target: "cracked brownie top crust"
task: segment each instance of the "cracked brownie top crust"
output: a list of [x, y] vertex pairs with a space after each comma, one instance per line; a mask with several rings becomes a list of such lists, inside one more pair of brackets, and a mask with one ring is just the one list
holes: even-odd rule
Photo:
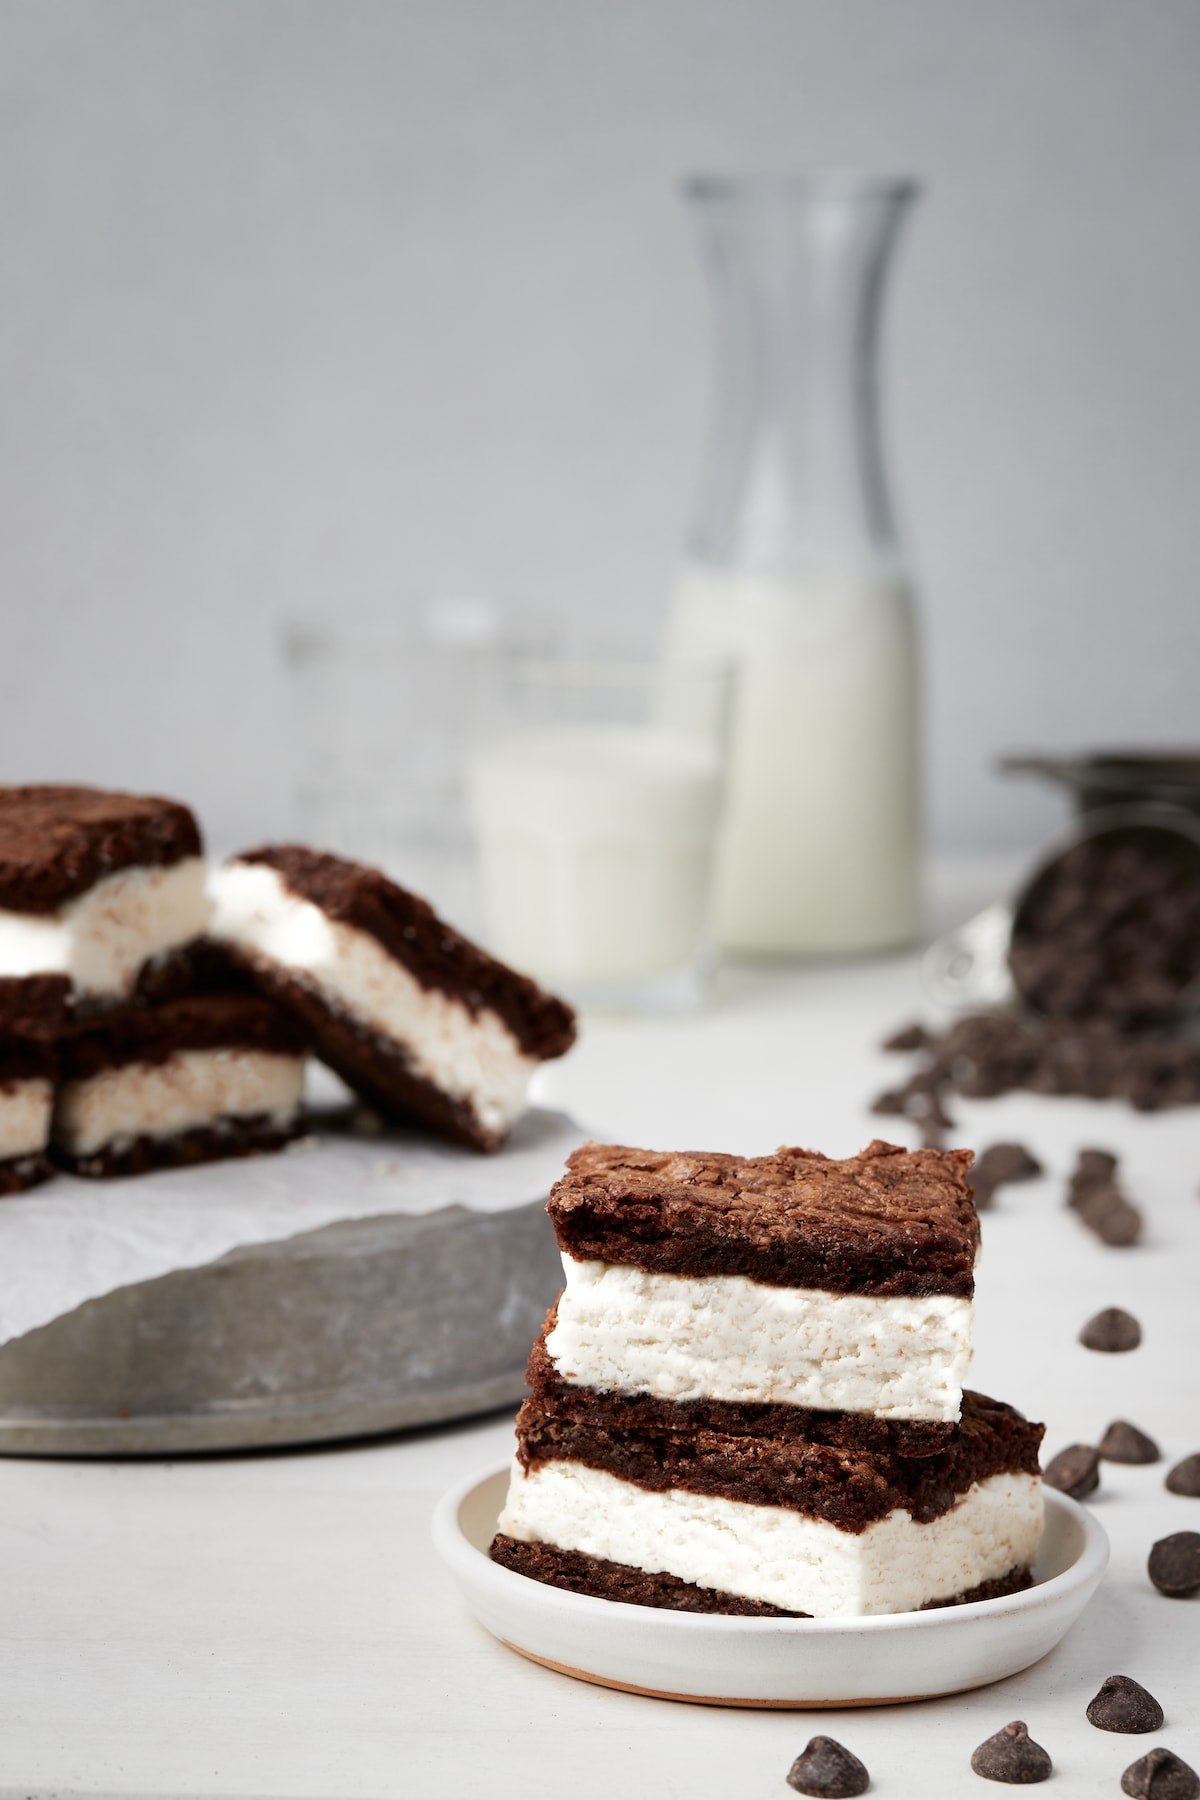
[[876, 1140], [857, 1156], [838, 1161], [804, 1149], [783, 1147], [772, 1155], [750, 1158], [718, 1153], [650, 1151], [587, 1143], [568, 1158], [568, 1173], [554, 1186], [548, 1206], [561, 1250], [574, 1259], [630, 1264], [652, 1273], [687, 1275], [741, 1275], [764, 1284], [883, 1296], [942, 1294], [970, 1298], [980, 1230], [967, 1179], [972, 1152], [907, 1149]]
[[165, 798], [104, 791], [83, 786], [39, 785], [0, 788], [0, 909], [31, 914], [50, 914], [109, 874], [130, 867], [167, 866], [201, 854], [201, 838], [194, 816], [187, 807]]
[[265, 865], [275, 870], [291, 893], [319, 907], [329, 918], [367, 933], [422, 984], [456, 998], [473, 1013], [487, 1007], [500, 1015], [525, 1055], [544, 1060], [562, 1055], [574, 1041], [575, 1025], [573, 1009], [452, 930], [427, 903], [374, 869], [297, 845], [277, 845], [239, 853], [234, 863]]

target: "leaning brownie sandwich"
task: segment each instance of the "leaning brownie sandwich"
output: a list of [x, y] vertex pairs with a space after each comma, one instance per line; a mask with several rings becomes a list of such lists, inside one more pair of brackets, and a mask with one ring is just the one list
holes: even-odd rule
[[99, 1026], [63, 1040], [61, 1079], [53, 1116], [51, 1151], [54, 1162], [76, 1173], [94, 1178], [127, 1175], [282, 1148], [300, 1131], [307, 1042], [305, 1029], [292, 1015], [254, 993], [210, 993], [175, 999], [158, 1006], [130, 1009]]
[[38, 1184], [49, 1176], [51, 1169], [46, 1153], [49, 1138], [56, 1060], [51, 1047], [35, 1042], [0, 1042], [0, 1197], [15, 1194]]
[[1025, 1585], [1042, 1528], [1038, 1451], [1042, 1430], [1009, 1407], [961, 1389], [969, 1354], [977, 1223], [966, 1183], [970, 1152], [908, 1151], [880, 1143], [841, 1163], [791, 1148], [763, 1158], [643, 1152], [589, 1144], [573, 1155], [550, 1203], [568, 1282], [529, 1361], [531, 1396], [518, 1417], [518, 1455], [491, 1556], [514, 1571], [586, 1594], [684, 1610], [830, 1616], [884, 1613], [989, 1596]]
[[426, 903], [372, 868], [299, 846], [273, 846], [241, 854], [215, 873], [213, 936], [249, 968], [261, 989], [297, 1013], [313, 1032], [317, 1053], [373, 1108], [388, 1119], [418, 1120], [452, 1138], [484, 1151], [498, 1148], [526, 1107], [529, 1079], [539, 1062], [562, 1055], [575, 1039], [572, 1009], [452, 930]]
[[205, 928], [209, 912], [199, 831], [191, 811], [172, 800], [73, 786], [0, 787], [0, 1036], [53, 1038], [83, 1015], [127, 1002], [148, 968], [198, 936]]

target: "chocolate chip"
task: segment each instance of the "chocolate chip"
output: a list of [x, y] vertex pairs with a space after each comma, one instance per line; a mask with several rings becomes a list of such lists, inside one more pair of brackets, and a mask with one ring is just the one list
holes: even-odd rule
[[1109, 1732], [1136, 1734], [1159, 1730], [1164, 1722], [1163, 1708], [1149, 1692], [1133, 1679], [1123, 1675], [1114, 1675], [1104, 1680], [1099, 1691], [1087, 1708], [1086, 1716], [1095, 1727]]
[[1195, 1453], [1184, 1458], [1169, 1471], [1165, 1479], [1165, 1486], [1172, 1493], [1188, 1497], [1200, 1497], [1200, 1453]]
[[1015, 1142], [1000, 1142], [989, 1147], [977, 1158], [972, 1171], [972, 1179], [980, 1179], [992, 1186], [1034, 1178], [1043, 1173], [1042, 1165], [1023, 1144]]
[[870, 1785], [869, 1773], [861, 1761], [837, 1741], [827, 1736], [814, 1736], [796, 1759], [787, 1775], [787, 1784], [795, 1791], [806, 1796], [824, 1796], [836, 1800], [865, 1793]]
[[1123, 1420], [1114, 1420], [1108, 1427], [1098, 1445], [1100, 1455], [1104, 1460], [1124, 1464], [1148, 1464], [1158, 1461], [1161, 1453], [1155, 1441], [1131, 1423]]
[[1117, 1156], [1109, 1152], [1092, 1148], [1084, 1148], [1079, 1151], [1075, 1170], [1072, 1177], [1072, 1183], [1097, 1182], [1111, 1182], [1116, 1173], [1118, 1162]]
[[1100, 1458], [1098, 1450], [1088, 1445], [1075, 1444], [1061, 1451], [1049, 1462], [1043, 1473], [1044, 1483], [1076, 1499], [1082, 1499], [1095, 1492], [1099, 1485], [1099, 1468]]
[[1196, 1800], [1200, 1793], [1200, 1778], [1193, 1769], [1165, 1747], [1157, 1747], [1130, 1766], [1121, 1775], [1121, 1791], [1135, 1800]]
[[906, 1116], [907, 1108], [905, 1091], [900, 1089], [887, 1089], [879, 1093], [871, 1103], [870, 1110], [872, 1114], [883, 1116]]
[[1047, 1779], [1052, 1772], [1051, 1758], [1044, 1748], [1030, 1740], [1025, 1722], [1013, 1721], [980, 1745], [971, 1756], [971, 1766], [975, 1773], [989, 1780], [1016, 1785], [1033, 1784]]
[[1200, 1534], [1194, 1531], [1182, 1531], [1165, 1537], [1154, 1544], [1148, 1557], [1148, 1573], [1153, 1584], [1165, 1595], [1172, 1597], [1188, 1597], [1200, 1591]]
[[883, 1051], [899, 1053], [919, 1051], [929, 1046], [932, 1040], [929, 1033], [923, 1025], [915, 1022], [892, 1033], [882, 1044]]
[[1119, 1308], [1110, 1307], [1098, 1313], [1086, 1323], [1079, 1335], [1079, 1341], [1088, 1349], [1108, 1353], [1119, 1353], [1133, 1350], [1140, 1345], [1142, 1333], [1139, 1323], [1131, 1314]]

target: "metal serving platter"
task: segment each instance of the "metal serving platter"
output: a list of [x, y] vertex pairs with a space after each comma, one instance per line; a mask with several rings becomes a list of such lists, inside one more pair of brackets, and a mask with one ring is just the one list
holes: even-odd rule
[[[381, 1195], [370, 1217], [347, 1218], [274, 1241], [244, 1244], [211, 1261], [115, 1287], [0, 1345], [0, 1455], [152, 1455], [263, 1448], [381, 1433], [465, 1416], [519, 1401], [529, 1348], [561, 1284], [561, 1267], [543, 1198], [488, 1211], [457, 1204], [416, 1212], [388, 1211]], [[353, 1150], [319, 1143], [311, 1156], [263, 1158], [246, 1177], [247, 1164], [214, 1165], [202, 1173], [213, 1178], [344, 1182]], [[59, 1206], [73, 1203], [66, 1184]], [[447, 1196], [456, 1189], [450, 1163]], [[179, 1188], [160, 1192], [177, 1202]], [[144, 1183], [182, 1178], [149, 1176]]]

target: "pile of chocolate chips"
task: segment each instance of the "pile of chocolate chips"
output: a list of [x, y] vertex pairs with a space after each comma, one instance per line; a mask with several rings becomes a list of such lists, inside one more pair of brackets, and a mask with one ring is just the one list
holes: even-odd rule
[[910, 1026], [888, 1038], [885, 1049], [917, 1049], [921, 1062], [906, 1086], [878, 1097], [877, 1110], [903, 1113], [925, 1129], [945, 1115], [945, 1101], [956, 1092], [967, 1098], [991, 1098], [1019, 1089], [1047, 1094], [1124, 1099], [1140, 1112], [1200, 1103], [1200, 1044], [1150, 1031], [1123, 1032], [1106, 1023], [1032, 1019], [1007, 1008], [962, 1016], [940, 1034]]
[[919, 1067], [905, 1086], [878, 1097], [876, 1110], [903, 1113], [920, 1126], [926, 1142], [942, 1142], [950, 1094], [983, 1099], [1020, 1089], [1046, 1094], [1123, 1099], [1142, 1112], [1200, 1103], [1200, 1041], [1172, 1033], [1169, 1012], [1192, 982], [1200, 982], [1200, 854], [1180, 837], [1147, 827], [1082, 842], [1054, 861], [1024, 903], [1009, 954], [1010, 970], [1023, 1004], [962, 1016], [939, 1034], [915, 1025], [893, 1035], [885, 1047], [919, 1054]]
[[1075, 844], [1052, 863], [1023, 903], [1008, 958], [1016, 989], [1039, 1014], [1057, 1020], [1101, 1020], [1127, 1032], [1169, 1013], [1182, 991], [1200, 975], [1200, 870], [1196, 850], [1186, 838], [1150, 827], [1134, 827], [1123, 833], [1109, 833]]

